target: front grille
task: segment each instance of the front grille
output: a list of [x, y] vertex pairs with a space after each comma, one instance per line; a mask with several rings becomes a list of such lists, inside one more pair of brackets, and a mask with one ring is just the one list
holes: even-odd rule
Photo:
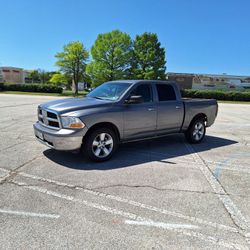
[[57, 114], [51, 111], [46, 110], [39, 107], [38, 110], [38, 119], [40, 123], [41, 123], [45, 126], [54, 129], [60, 129], [60, 124], [59, 119]]

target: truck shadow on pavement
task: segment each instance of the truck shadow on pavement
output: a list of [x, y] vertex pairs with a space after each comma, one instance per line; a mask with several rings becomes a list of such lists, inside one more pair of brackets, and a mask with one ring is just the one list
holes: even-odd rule
[[[157, 139], [145, 141], [122, 144], [119, 146], [116, 152], [111, 159], [105, 162], [99, 163], [92, 162], [88, 160], [80, 153], [65, 152], [49, 149], [43, 152], [48, 159], [60, 165], [68, 168], [84, 170], [106, 170], [117, 169], [155, 161], [168, 164], [188, 163], [193, 160], [190, 151], [187, 146], [184, 136], [179, 134], [177, 135], [172, 135]], [[239, 142], [223, 138], [212, 136], [206, 136], [201, 144], [192, 145], [194, 151], [198, 153], [213, 149], [228, 146]]]

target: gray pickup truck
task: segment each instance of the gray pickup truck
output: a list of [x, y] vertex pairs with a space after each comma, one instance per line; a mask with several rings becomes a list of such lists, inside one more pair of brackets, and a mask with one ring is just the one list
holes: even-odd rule
[[42, 143], [56, 150], [74, 150], [81, 149], [86, 156], [92, 160], [97, 161], [104, 161], [109, 159], [114, 153], [118, 144], [130, 141], [152, 138], [166, 135], [172, 133], [185, 133], [187, 140], [191, 143], [197, 143], [201, 142], [205, 135], [206, 129], [214, 123], [218, 110], [217, 100], [189, 99], [182, 99], [178, 86], [174, 82], [164, 81], [126, 80], [106, 82], [96, 88], [85, 97], [79, 98], [62, 99], [48, 102], [38, 106], [38, 120], [34, 125], [34, 132], [37, 139]]

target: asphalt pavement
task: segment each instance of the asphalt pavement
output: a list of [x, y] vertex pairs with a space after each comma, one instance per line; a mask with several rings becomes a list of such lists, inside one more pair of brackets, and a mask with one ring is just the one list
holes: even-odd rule
[[88, 161], [80, 154], [54, 151], [41, 144], [34, 138], [32, 125], [37, 119], [37, 104], [61, 97], [0, 94], [0, 249], [250, 249], [250, 104], [219, 104], [219, 112], [215, 124], [207, 130], [207, 136], [201, 144], [191, 145], [186, 142], [183, 135], [173, 135], [160, 139], [121, 145], [112, 159], [104, 163], [95, 163]]

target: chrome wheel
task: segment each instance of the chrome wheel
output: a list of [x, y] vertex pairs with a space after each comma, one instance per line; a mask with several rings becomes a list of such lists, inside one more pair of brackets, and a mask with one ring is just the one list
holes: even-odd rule
[[93, 141], [92, 146], [92, 151], [95, 156], [99, 158], [103, 158], [108, 156], [112, 151], [113, 147], [113, 139], [110, 134], [106, 133], [101, 133], [97, 135]]
[[193, 132], [193, 138], [197, 141], [201, 140], [203, 138], [205, 130], [204, 125], [203, 123], [199, 122], [195, 124]]

